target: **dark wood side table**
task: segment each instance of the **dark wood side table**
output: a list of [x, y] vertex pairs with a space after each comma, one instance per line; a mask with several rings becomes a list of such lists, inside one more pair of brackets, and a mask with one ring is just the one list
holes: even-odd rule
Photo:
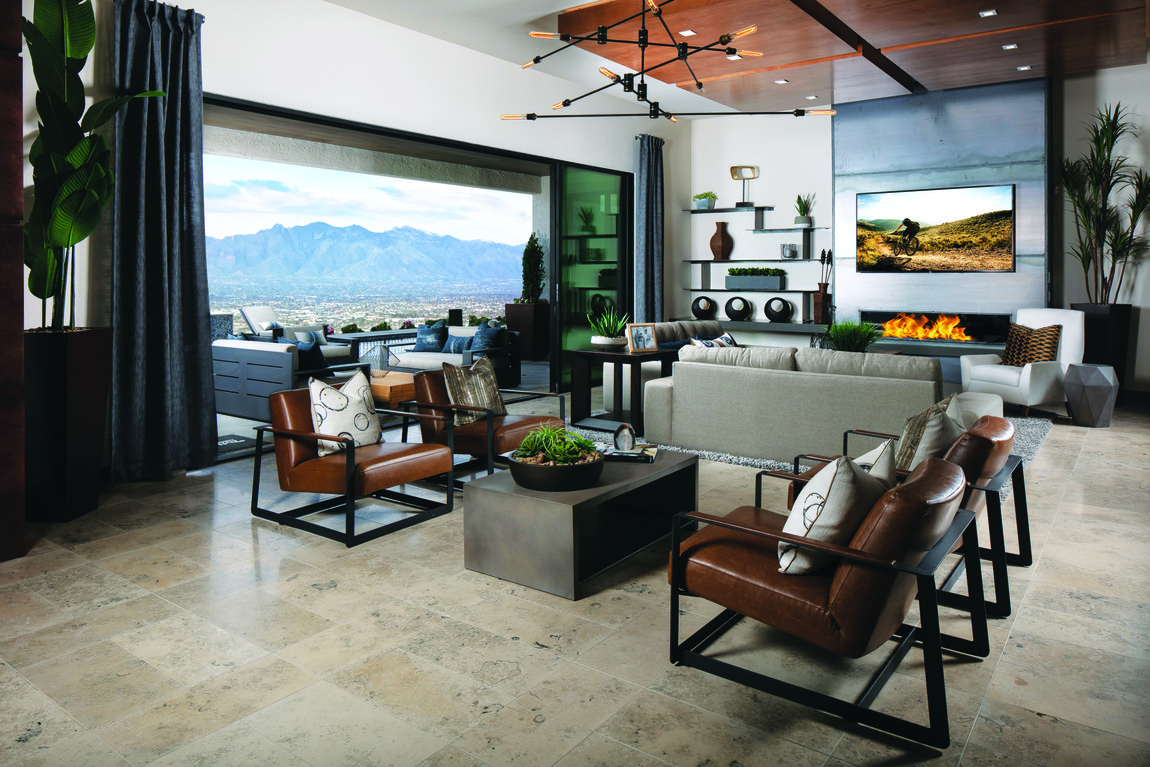
[[[621, 422], [629, 422], [640, 436], [644, 433], [643, 406], [643, 386], [641, 368], [643, 362], [656, 361], [661, 363], [660, 377], [671, 376], [673, 363], [678, 359], [678, 350], [662, 350], [634, 353], [593, 349], [593, 350], [570, 350], [572, 377], [571, 421], [573, 425], [596, 430], [613, 431]], [[614, 373], [614, 402], [609, 406], [611, 410], [607, 418], [591, 418], [591, 364], [599, 362], [612, 364]], [[627, 412], [622, 410], [623, 374], [624, 365], [631, 367], [630, 393], [631, 410]]]

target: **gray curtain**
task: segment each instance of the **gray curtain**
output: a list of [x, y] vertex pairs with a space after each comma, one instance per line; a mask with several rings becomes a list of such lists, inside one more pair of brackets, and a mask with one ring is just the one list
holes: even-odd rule
[[113, 364], [111, 439], [113, 479], [119, 481], [152, 480], [168, 478], [175, 470], [200, 468], [214, 463], [217, 439], [211, 364], [208, 289], [206, 273], [202, 159], [203, 106], [199, 31], [204, 18], [193, 12], [145, 0], [114, 0], [114, 68], [116, 92], [123, 94], [152, 90], [164, 90], [166, 98], [133, 99], [116, 117], [112, 274]]
[[640, 143], [639, 149], [637, 201], [635, 322], [659, 322], [663, 320], [663, 253], [664, 189], [662, 149], [665, 140], [654, 136], [644, 134], [637, 137]]

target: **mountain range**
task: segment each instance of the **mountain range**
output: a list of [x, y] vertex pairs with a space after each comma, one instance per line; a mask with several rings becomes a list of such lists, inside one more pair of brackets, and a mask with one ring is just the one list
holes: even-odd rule
[[458, 283], [520, 280], [523, 245], [512, 245], [438, 235], [410, 227], [399, 227], [383, 232], [372, 232], [360, 226], [335, 227], [320, 221], [303, 226], [287, 227], [278, 224], [258, 233], [206, 239], [206, 253], [209, 284], [213, 281], [288, 279], [314, 281], [334, 281], [358, 285], [410, 285], [421, 282]]

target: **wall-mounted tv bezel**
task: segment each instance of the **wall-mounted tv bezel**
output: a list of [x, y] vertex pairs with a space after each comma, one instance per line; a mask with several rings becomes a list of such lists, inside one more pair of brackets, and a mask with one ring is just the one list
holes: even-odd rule
[[[951, 274], [1012, 273], [1016, 271], [1017, 200], [1015, 184], [987, 184], [965, 186], [891, 190], [890, 191], [856, 193], [856, 272], [870, 274]], [[943, 226], [982, 214], [993, 213], [1004, 209], [988, 202], [995, 199], [1009, 200], [1010, 223], [1009, 254], [1003, 254], [1000, 247], [990, 254], [991, 265], [984, 268], [971, 268], [961, 263], [963, 256], [956, 254], [953, 258], [955, 268], [934, 268], [930, 265], [924, 266], [921, 257], [927, 253], [925, 249], [907, 262], [905, 255], [899, 256], [900, 264], [887, 259], [880, 268], [870, 264], [873, 243], [864, 240], [864, 235], [880, 230], [863, 230], [858, 226], [863, 220], [863, 205], [868, 205], [866, 222], [893, 221], [892, 229], [906, 217], [919, 222], [924, 226], [919, 238], [929, 234], [929, 228]], [[955, 209], [965, 214], [957, 218], [946, 218], [945, 209]], [[995, 265], [1008, 255], [1009, 265]], [[987, 200], [985, 209], [979, 201], [982, 197]], [[992, 190], [993, 195], [988, 195], [986, 190]], [[939, 212], [931, 212], [936, 206]]]

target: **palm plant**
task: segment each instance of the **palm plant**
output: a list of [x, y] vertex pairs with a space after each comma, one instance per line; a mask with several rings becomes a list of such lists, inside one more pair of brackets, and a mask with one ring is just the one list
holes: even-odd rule
[[28, 287], [31, 293], [42, 300], [42, 322], [47, 326], [46, 305], [49, 298], [53, 301], [51, 329], [63, 330], [65, 293], [70, 282], [70, 327], [75, 327], [75, 247], [96, 229], [114, 190], [109, 146], [97, 131], [132, 98], [165, 95], [161, 90], [101, 100], [84, 111], [85, 91], [79, 75], [96, 40], [96, 26], [91, 0], [35, 0], [32, 20], [22, 19], [23, 34], [31, 57], [37, 87], [36, 106], [39, 119], [38, 134], [29, 151], [29, 161], [33, 168], [34, 203], [24, 228], [24, 260], [29, 269]]
[[[1144, 168], [1132, 168], [1127, 157], [1115, 154], [1116, 145], [1122, 138], [1138, 136], [1138, 128], [1127, 119], [1127, 109], [1119, 103], [1099, 109], [1088, 129], [1089, 153], [1075, 160], [1062, 159], [1059, 169], [1060, 177], [1073, 211], [1077, 241], [1071, 248], [1071, 253], [1082, 265], [1088, 303], [1112, 303], [1117, 302], [1128, 265], [1135, 261], [1146, 251], [1147, 239], [1135, 233], [1139, 222], [1150, 206], [1150, 176]], [[1124, 199], [1115, 199], [1128, 192]]]

